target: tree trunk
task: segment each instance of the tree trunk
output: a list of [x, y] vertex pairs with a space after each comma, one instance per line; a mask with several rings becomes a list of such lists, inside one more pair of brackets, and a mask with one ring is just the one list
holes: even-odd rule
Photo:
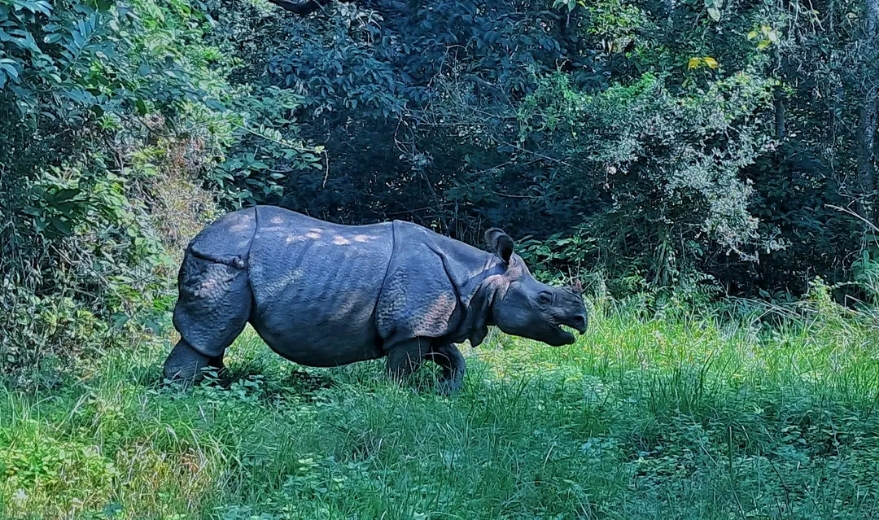
[[782, 93], [781, 92], [779, 87], [774, 94], [775, 98], [774, 100], [775, 108], [775, 131], [776, 139], [781, 140], [785, 138], [786, 134], [786, 109]]
[[301, 2], [290, 0], [268, 0], [269, 2], [295, 14], [302, 16], [306, 16], [320, 9], [329, 4], [331, 0], [306, 0]]
[[[783, 86], [776, 86], [774, 92], [775, 132], [775, 136], [779, 141], [784, 139], [786, 135], [786, 108], [784, 99]], [[773, 52], [779, 76], [783, 79], [785, 78], [785, 63], [776, 44]]]
[[861, 205], [864, 212], [863, 216], [871, 221], [875, 220], [876, 211], [874, 207], [876, 186], [874, 166], [875, 144], [875, 136], [877, 129], [877, 96], [879, 88], [879, 44], [877, 44], [877, 25], [879, 25], [879, 0], [865, 0], [866, 15], [863, 39], [864, 57], [863, 95], [860, 113], [858, 135], [859, 147], [857, 163], [858, 175], [861, 191]]

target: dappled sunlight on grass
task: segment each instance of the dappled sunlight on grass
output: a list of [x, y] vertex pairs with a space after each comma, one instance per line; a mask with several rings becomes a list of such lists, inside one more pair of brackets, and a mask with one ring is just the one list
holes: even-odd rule
[[621, 307], [596, 310], [590, 330], [573, 346], [555, 348], [495, 333], [478, 349], [463, 348], [469, 364], [465, 388], [458, 398], [445, 398], [430, 391], [436, 370], [426, 370], [410, 384], [398, 386], [385, 379], [383, 360], [330, 369], [314, 369], [290, 364], [269, 350], [249, 328], [227, 353], [228, 372], [189, 391], [161, 385], [161, 363], [171, 345], [145, 345], [130, 352], [114, 352], [59, 391], [27, 396], [4, 389], [0, 395], [0, 517], [9, 518], [215, 518], [219, 519], [344, 518], [726, 518], [730, 516], [866, 518], [877, 513], [879, 457], [879, 364], [874, 326], [870, 322], [817, 315], [770, 329], [748, 315], [731, 319], [683, 310], [652, 320]]

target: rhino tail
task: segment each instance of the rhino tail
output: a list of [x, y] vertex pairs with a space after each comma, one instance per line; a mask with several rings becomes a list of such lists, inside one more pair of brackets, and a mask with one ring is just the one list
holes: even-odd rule
[[239, 255], [218, 255], [200, 251], [194, 244], [190, 244], [187, 251], [193, 256], [202, 260], [220, 264], [239, 269], [244, 269], [247, 265], [246, 259]]
[[185, 253], [196, 259], [237, 269], [243, 269], [249, 265], [249, 253], [255, 236], [259, 226], [259, 215], [256, 207], [227, 214], [202, 230], [188, 245]]

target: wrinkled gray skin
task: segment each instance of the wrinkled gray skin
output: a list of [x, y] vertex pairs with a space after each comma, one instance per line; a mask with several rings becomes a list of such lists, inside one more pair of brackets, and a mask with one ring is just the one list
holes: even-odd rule
[[443, 368], [440, 390], [447, 393], [460, 391], [466, 362], [455, 344], [467, 340], [478, 347], [493, 324], [506, 333], [560, 347], [576, 340], [561, 324], [585, 333], [588, 317], [578, 288], [555, 288], [534, 280], [522, 259], [513, 253], [513, 240], [496, 227], [485, 232], [492, 254], [402, 220], [362, 226], [335, 225], [277, 207], [260, 206], [230, 213], [205, 228], [189, 243], [178, 276], [179, 297], [172, 321], [182, 337], [165, 361], [164, 372], [168, 379], [198, 380], [203, 367], [223, 367], [223, 354], [249, 322], [268, 346], [280, 356], [304, 366], [331, 367], [387, 356], [387, 372], [398, 379], [418, 369], [424, 360], [433, 360]]

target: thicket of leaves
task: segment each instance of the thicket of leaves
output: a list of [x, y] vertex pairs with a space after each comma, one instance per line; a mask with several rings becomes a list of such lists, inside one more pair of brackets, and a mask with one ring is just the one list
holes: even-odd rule
[[802, 293], [814, 277], [878, 288], [879, 267], [861, 218], [876, 222], [875, 144], [879, 58], [877, 0], [818, 2], [601, 0], [594, 2], [535, 0], [363, 1], [332, 3], [304, 18], [257, 0], [66, 0], [0, 0], [0, 331], [0, 372], [53, 359], [60, 363], [156, 327], [173, 302], [174, 255], [215, 211], [260, 203], [277, 204], [335, 222], [362, 223], [395, 218], [414, 221], [476, 245], [487, 226], [502, 226], [519, 240], [519, 250], [539, 272], [603, 272], [616, 292], [710, 281], [736, 294], [788, 297]]
[[[671, 3], [646, 0], [579, 1], [336, 2], [306, 18], [243, 3], [211, 4], [222, 29], [234, 33], [238, 52], [274, 85], [302, 96], [301, 132], [326, 148], [324, 168], [298, 171], [285, 177], [284, 192], [263, 199], [330, 220], [357, 223], [392, 218], [413, 220], [470, 242], [479, 242], [479, 229], [498, 224], [522, 240], [529, 257], [539, 268], [603, 270], [612, 281], [640, 280], [637, 285], [672, 285], [709, 276], [732, 293], [780, 297], [801, 294], [816, 275], [838, 283], [849, 279], [864, 238], [864, 224], [840, 207], [868, 216], [874, 189], [867, 175], [876, 161], [864, 152], [859, 127], [876, 60], [867, 39], [870, 0], [818, 3], [704, 0]], [[855, 265], [858, 276], [870, 256]]]
[[16, 373], [21, 383], [52, 383], [39, 378], [62, 376], [75, 358], [85, 358], [121, 341], [131, 349], [132, 338], [161, 329], [174, 298], [175, 255], [214, 212], [216, 201], [252, 201], [275, 191], [270, 179], [251, 180], [249, 168], [233, 167], [242, 162], [255, 163], [254, 150], [304, 165], [309, 159], [286, 115], [295, 100], [291, 96], [228, 80], [236, 62], [217, 45], [206, 45], [202, 39], [212, 29], [202, 5], [183, 0], [82, 1], [0, 0], [0, 375]]

